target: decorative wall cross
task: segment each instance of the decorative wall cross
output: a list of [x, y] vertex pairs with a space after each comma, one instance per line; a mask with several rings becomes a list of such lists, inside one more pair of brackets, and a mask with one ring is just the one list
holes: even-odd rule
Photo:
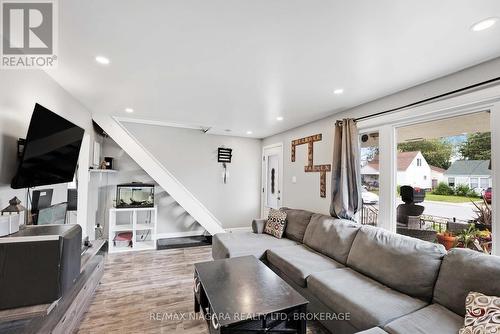
[[296, 157], [296, 146], [307, 144], [308, 146], [308, 165], [304, 169], [305, 172], [320, 172], [320, 196], [324, 198], [326, 195], [326, 173], [331, 171], [331, 164], [314, 165], [314, 157], [313, 159], [314, 151], [314, 142], [321, 141], [322, 139], [322, 134], [317, 134], [311, 136], [299, 139], [293, 140], [291, 146], [291, 161], [295, 163]]

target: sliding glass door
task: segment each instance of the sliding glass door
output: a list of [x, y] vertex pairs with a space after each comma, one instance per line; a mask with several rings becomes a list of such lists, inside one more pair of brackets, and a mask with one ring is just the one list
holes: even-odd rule
[[395, 172], [397, 197], [395, 201], [397, 233], [428, 241], [442, 243], [446, 248], [463, 247], [487, 253], [491, 252], [492, 236], [492, 210], [491, 205], [492, 193], [490, 112], [483, 111], [397, 127], [395, 148], [396, 152]]
[[361, 166], [362, 194], [362, 210], [360, 216], [361, 224], [377, 226], [379, 217], [379, 200], [380, 174], [379, 170], [380, 166], [379, 137], [378, 131], [373, 131], [360, 134], [361, 152], [360, 156]]

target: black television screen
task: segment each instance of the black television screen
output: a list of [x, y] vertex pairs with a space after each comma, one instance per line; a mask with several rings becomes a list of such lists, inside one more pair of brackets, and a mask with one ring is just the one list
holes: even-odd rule
[[11, 187], [15, 189], [26, 188], [61, 183], [71, 182], [74, 176], [84, 133], [83, 129], [36, 103], [29, 127], [24, 149], [15, 177], [12, 180]]

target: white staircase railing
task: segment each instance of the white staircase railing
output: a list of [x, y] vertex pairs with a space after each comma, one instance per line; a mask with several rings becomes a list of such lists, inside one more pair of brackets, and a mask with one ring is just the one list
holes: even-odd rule
[[220, 221], [178, 180], [155, 158], [153, 154], [144, 147], [117, 121], [108, 115], [100, 114], [93, 114], [92, 116], [94, 121], [148, 174], [187, 212], [202, 226], [212, 235], [225, 232], [221, 225]]

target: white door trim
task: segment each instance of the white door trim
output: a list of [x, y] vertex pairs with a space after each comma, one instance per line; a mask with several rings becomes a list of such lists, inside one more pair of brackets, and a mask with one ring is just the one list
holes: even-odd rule
[[267, 180], [267, 176], [266, 165], [264, 159], [264, 154], [266, 150], [276, 148], [280, 148], [280, 159], [279, 172], [280, 178], [279, 182], [280, 200], [280, 206], [283, 202], [283, 174], [284, 170], [283, 166], [284, 164], [283, 141], [278, 143], [271, 144], [269, 145], [263, 146], [262, 150], [261, 163], [261, 192], [260, 190], [261, 196], [261, 218], [267, 218], [264, 214], [264, 205], [265, 201], [264, 196], [265, 193], [264, 190]]

